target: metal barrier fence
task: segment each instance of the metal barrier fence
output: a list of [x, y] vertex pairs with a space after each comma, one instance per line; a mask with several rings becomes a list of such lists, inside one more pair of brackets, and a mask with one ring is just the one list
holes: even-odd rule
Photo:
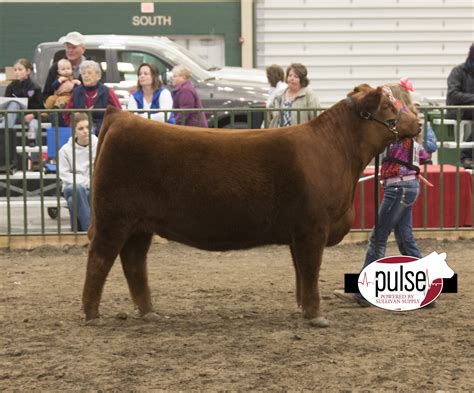
[[[27, 125], [24, 120], [25, 110], [10, 111], [0, 110], [0, 117], [5, 118], [8, 113], [18, 113], [21, 121], [12, 128], [0, 123], [0, 236], [39, 234], [63, 234], [78, 233], [77, 221], [76, 180], [72, 181], [74, 189], [71, 212], [62, 193], [57, 158], [62, 143], [71, 137], [74, 124], [69, 128], [61, 128], [61, 113], [55, 110], [27, 110], [38, 115], [40, 133], [34, 141], [29, 140]], [[461, 109], [474, 109], [474, 107], [419, 107], [425, 119], [423, 132], [425, 142], [429, 125], [433, 126], [438, 142], [438, 151], [432, 156], [434, 165], [424, 165], [421, 171], [436, 185], [434, 190], [428, 188], [426, 184], [421, 185], [421, 194], [414, 209], [414, 230], [473, 231], [472, 213], [474, 209], [472, 169], [465, 170], [460, 164], [459, 157], [462, 149], [474, 150], [474, 142], [465, 140], [471, 132], [474, 122], [461, 119]], [[242, 109], [206, 109], [206, 114], [210, 127], [221, 128], [267, 128], [275, 110], [258, 108]], [[355, 198], [356, 218], [352, 231], [367, 231], [371, 230], [374, 211], [373, 200], [373, 181], [369, 186], [371, 170], [369, 166], [365, 171], [368, 181], [359, 183]], [[310, 111], [316, 115], [325, 109], [298, 109], [296, 118], [300, 119], [303, 112]], [[172, 112], [201, 112], [198, 110], [163, 111], [167, 120]], [[448, 108], [455, 113], [455, 119], [448, 119], [446, 115]], [[102, 110], [80, 111], [87, 112], [92, 125], [92, 113]], [[154, 111], [136, 110], [149, 116]], [[89, 157], [92, 162], [92, 152], [89, 145]], [[73, 148], [73, 169], [76, 164]]]

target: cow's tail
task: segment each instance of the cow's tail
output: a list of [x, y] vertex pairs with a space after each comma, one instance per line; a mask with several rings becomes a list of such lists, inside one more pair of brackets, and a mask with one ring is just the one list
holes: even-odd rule
[[108, 130], [113, 122], [113, 121], [117, 114], [121, 112], [121, 110], [117, 108], [110, 105], [107, 108], [105, 113], [103, 122], [99, 133], [99, 138], [96, 153], [96, 157], [98, 157], [100, 152], [100, 149]]
[[[102, 145], [108, 131], [114, 120], [114, 119], [121, 110], [113, 106], [109, 105], [106, 110], [101, 128], [99, 132], [98, 144], [96, 151], [96, 159], [94, 165], [97, 165], [98, 158], [100, 153], [100, 149]], [[92, 240], [95, 234], [95, 219], [94, 214], [92, 208], [91, 221], [88, 231], [88, 236], [89, 240]]]

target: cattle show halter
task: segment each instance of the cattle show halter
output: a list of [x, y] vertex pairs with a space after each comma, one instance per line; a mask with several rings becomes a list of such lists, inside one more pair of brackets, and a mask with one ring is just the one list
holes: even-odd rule
[[[389, 119], [384, 121], [376, 118], [369, 112], [360, 112], [359, 115], [363, 118], [367, 120], [375, 121], [387, 127], [387, 129], [391, 132], [398, 138], [398, 132], [395, 128], [400, 120], [402, 110], [400, 108], [397, 115], [396, 119]], [[351, 97], [346, 97], [346, 101], [348, 105], [352, 108], [354, 108], [353, 101]], [[394, 99], [390, 92], [389, 97], [392, 103]], [[388, 92], [385, 88], [383, 92]]]
[[360, 112], [360, 116], [367, 120], [372, 120], [384, 125], [393, 133], [398, 137], [398, 131], [396, 130], [396, 126], [400, 120], [402, 109], [401, 111], [402, 106], [401, 102], [394, 97], [392, 91], [390, 87], [385, 84], [382, 88], [383, 92], [387, 95], [389, 99], [395, 107], [399, 110], [398, 114], [396, 118], [383, 121], [376, 118], [369, 112]]
[[376, 118], [369, 112], [360, 112], [360, 116], [365, 119], [375, 121], [386, 126], [388, 130], [395, 134], [398, 138], [398, 132], [396, 129], [397, 124], [400, 120], [401, 115], [401, 111], [399, 111], [397, 117], [394, 119], [389, 119], [384, 121]]

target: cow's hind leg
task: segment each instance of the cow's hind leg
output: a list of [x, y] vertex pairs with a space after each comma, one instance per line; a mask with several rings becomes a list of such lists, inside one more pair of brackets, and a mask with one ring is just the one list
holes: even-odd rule
[[294, 267], [295, 271], [296, 281], [296, 298], [297, 306], [300, 307], [302, 306], [302, 300], [301, 295], [302, 297], [301, 288], [301, 275], [296, 261], [296, 257], [293, 244], [290, 245], [290, 250]]
[[107, 276], [117, 256], [122, 245], [119, 234], [110, 232], [107, 237], [103, 238], [99, 235], [95, 234], [89, 246], [87, 267], [82, 299], [84, 313], [86, 321], [96, 320], [99, 316], [99, 306], [104, 285]]
[[134, 233], [134, 234], [128, 238], [120, 253], [123, 270], [126, 277], [134, 304], [136, 305], [141, 316], [151, 317], [153, 310], [150, 291], [148, 283], [146, 259], [147, 255], [152, 239], [153, 234], [144, 232]]
[[300, 293], [301, 304], [304, 318], [310, 319], [310, 323], [315, 326], [322, 327], [328, 326], [328, 322], [325, 318], [321, 316], [320, 309], [319, 274], [326, 238], [322, 232], [318, 231], [309, 231], [294, 237], [292, 247], [294, 258], [295, 268], [300, 277], [300, 282], [301, 286]]

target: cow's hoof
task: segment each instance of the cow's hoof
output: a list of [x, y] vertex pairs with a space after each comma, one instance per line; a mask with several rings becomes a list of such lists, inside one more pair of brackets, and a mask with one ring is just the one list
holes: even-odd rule
[[98, 318], [92, 318], [94, 319], [85, 320], [85, 325], [88, 326], [102, 326], [104, 325], [104, 321], [102, 319]]
[[329, 326], [329, 322], [326, 318], [322, 317], [318, 317], [309, 320], [309, 323], [311, 326], [324, 328]]
[[133, 312], [131, 315], [132, 318], [136, 319], [140, 319], [146, 321], [155, 321], [160, 319], [159, 315], [156, 312], [152, 311], [144, 314], [140, 313], [140, 311], [136, 309]]
[[148, 322], [157, 321], [161, 318], [160, 317], [156, 312], [149, 312], [141, 317], [144, 321], [150, 321]]
[[116, 320], [117, 319], [122, 320], [127, 320], [128, 318], [128, 314], [125, 312], [120, 312], [115, 315]]

